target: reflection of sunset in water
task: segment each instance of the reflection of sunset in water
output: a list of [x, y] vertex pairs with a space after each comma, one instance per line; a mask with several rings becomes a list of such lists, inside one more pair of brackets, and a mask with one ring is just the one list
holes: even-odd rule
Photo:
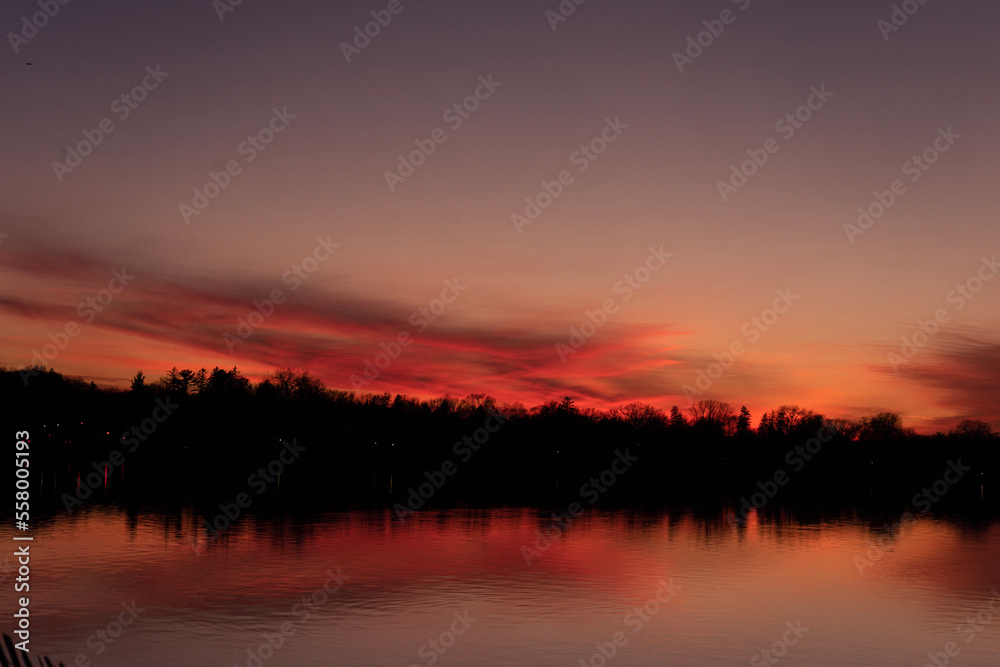
[[[328, 572], [342, 572], [346, 581], [267, 664], [422, 664], [416, 650], [464, 610], [478, 619], [448, 652], [448, 664], [551, 664], [575, 655], [586, 658], [617, 631], [631, 632], [623, 623], [627, 613], [651, 599], [663, 582], [674, 581], [681, 590], [618, 650], [624, 664], [741, 664], [780, 637], [785, 623], [799, 619], [810, 629], [793, 649], [797, 664], [843, 665], [843, 644], [848, 636], [858, 665], [881, 655], [887, 665], [915, 661], [948, 642], [956, 626], [998, 583], [1000, 528], [966, 530], [926, 517], [906, 522], [890, 538], [851, 519], [805, 525], [785, 520], [771, 522], [752, 512], [743, 526], [731, 527], [719, 516], [589, 511], [563, 531], [550, 531], [552, 545], [528, 564], [521, 550], [552, 525], [552, 513], [520, 508], [421, 513], [400, 522], [390, 511], [331, 513], [307, 525], [245, 517], [209, 544], [200, 518], [190, 511], [171, 516], [97, 509], [79, 513], [38, 531], [36, 608], [39, 646], [63, 661], [86, 649], [85, 639], [131, 599], [146, 610], [98, 664], [165, 664], [204, 656], [191, 664], [237, 664], [242, 648], [293, 617], [293, 605], [322, 586]], [[965, 665], [999, 648], [996, 628], [982, 631], [962, 653]], [[144, 658], [151, 643], [161, 648], [164, 662]], [[872, 562], [860, 575], [858, 558]]]

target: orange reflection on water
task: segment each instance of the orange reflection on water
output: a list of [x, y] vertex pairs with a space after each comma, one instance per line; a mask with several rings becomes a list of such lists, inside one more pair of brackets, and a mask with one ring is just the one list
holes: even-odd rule
[[[861, 573], [857, 564], [882, 534], [853, 519], [802, 524], [786, 517], [774, 521], [752, 512], [743, 526], [729, 526], [723, 512], [707, 517], [690, 513], [588, 512], [552, 536], [551, 543], [527, 562], [523, 549], [538, 549], [538, 536], [553, 525], [552, 513], [523, 508], [416, 513], [401, 521], [390, 510], [328, 513], [309, 521], [243, 516], [216, 540], [207, 542], [203, 518], [188, 510], [168, 515], [90, 507], [38, 529], [35, 567], [44, 575], [34, 593], [40, 634], [58, 645], [78, 645], [100, 620], [128, 599], [148, 608], [147, 623], [134, 630], [135, 650], [164, 631], [186, 641], [224, 647], [255, 628], [267, 628], [287, 620], [295, 601], [320, 586], [330, 570], [350, 577], [303, 636], [303, 646], [321, 653], [334, 640], [362, 652], [366, 642], [375, 642], [398, 663], [412, 661], [416, 641], [452, 610], [468, 608], [493, 620], [475, 631], [492, 653], [512, 655], [543, 633], [556, 634], [560, 655], [615, 631], [628, 610], [652, 597], [662, 581], [675, 581], [682, 589], [634, 644], [638, 656], [681, 657], [698, 647], [715, 646], [715, 657], [699, 664], [749, 659], [748, 649], [768, 639], [787, 619], [806, 618], [816, 627], [832, 628], [829, 638], [819, 631], [797, 649], [804, 656], [811, 645], [820, 657], [824, 641], [841, 641], [845, 633], [868, 651], [886, 651], [886, 636], [896, 637], [898, 653], [923, 644], [932, 628], [943, 628], [997, 584], [1000, 536], [997, 526], [973, 530], [925, 517], [904, 524], [891, 540], [882, 540], [881, 556]], [[226, 648], [217, 649], [219, 662], [233, 659]], [[995, 635], [976, 646], [995, 647]], [[830, 664], [815, 656], [808, 664]]]

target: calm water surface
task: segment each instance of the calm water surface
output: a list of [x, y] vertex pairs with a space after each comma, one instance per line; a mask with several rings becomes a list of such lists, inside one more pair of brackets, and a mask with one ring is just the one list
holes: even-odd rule
[[[33, 646], [70, 665], [81, 653], [97, 666], [258, 665], [276, 666], [365, 665], [603, 665], [597, 645], [620, 641], [608, 665], [767, 665], [764, 649], [777, 651], [782, 665], [924, 665], [952, 641], [960, 652], [948, 664], [1000, 666], [1000, 527], [964, 528], [926, 516], [906, 523], [867, 564], [862, 560], [884, 532], [855, 520], [766, 523], [752, 516], [744, 527], [729, 527], [721, 516], [595, 510], [581, 518], [528, 565], [522, 549], [551, 523], [551, 514], [532, 509], [453, 510], [415, 515], [402, 522], [389, 511], [332, 512], [309, 520], [241, 518], [218, 539], [209, 541], [196, 514], [128, 513], [118, 509], [90, 508], [35, 529], [32, 565]], [[143, 611], [110, 644], [91, 636], [100, 629], [116, 634], [123, 603], [134, 602]], [[251, 657], [265, 641], [265, 633], [281, 648]], [[977, 626], [958, 627], [979, 614]], [[343, 585], [329, 579], [339, 570]]]

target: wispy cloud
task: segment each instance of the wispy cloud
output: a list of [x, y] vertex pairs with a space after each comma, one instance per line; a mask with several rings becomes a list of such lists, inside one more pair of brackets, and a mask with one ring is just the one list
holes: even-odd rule
[[[201, 280], [170, 271], [150, 257], [135, 265], [75, 252], [38, 246], [5, 263], [5, 268], [20, 277], [18, 290], [0, 286], [0, 310], [19, 317], [52, 322], [54, 327], [78, 318], [77, 304], [105, 285], [112, 269], [125, 266], [138, 277], [95, 320], [93, 326], [160, 343], [177, 344], [198, 350], [209, 366], [254, 363], [272, 367], [288, 365], [309, 369], [333, 387], [351, 388], [351, 375], [362, 375], [366, 364], [382, 351], [379, 344], [392, 342], [405, 330], [414, 341], [365, 391], [400, 391], [426, 395], [486, 391], [537, 401], [567, 394], [606, 404], [641, 398], [652, 400], [677, 392], [685, 375], [679, 368], [686, 363], [663, 343], [681, 334], [652, 327], [627, 328], [607, 326], [564, 364], [554, 346], [566, 336], [567, 322], [512, 322], [502, 328], [466, 322], [459, 313], [446, 313], [420, 333], [407, 319], [420, 304], [380, 300], [303, 285], [276, 308], [273, 316], [229, 352], [223, 336], [236, 333], [238, 322], [253, 310], [253, 301], [264, 299], [282, 283], [258, 278]], [[72, 287], [58, 286], [63, 281], [71, 282]]]
[[[996, 429], [1000, 424], [1000, 384], [997, 380], [1000, 375], [1000, 343], [995, 336], [981, 330], [959, 329], [948, 329], [938, 334], [932, 347], [925, 349], [911, 361], [899, 367], [899, 376], [908, 382], [917, 383], [922, 387], [937, 390], [936, 397], [937, 402], [953, 411], [953, 419], [941, 422], [941, 429], [953, 425], [956, 420], [967, 418], [982, 419], [990, 422]], [[882, 373], [894, 374], [887, 366], [880, 369]]]

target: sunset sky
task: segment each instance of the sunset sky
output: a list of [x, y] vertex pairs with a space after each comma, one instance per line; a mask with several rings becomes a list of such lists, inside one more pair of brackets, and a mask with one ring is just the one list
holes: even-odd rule
[[[0, 51], [4, 143], [0, 162], [0, 364], [14, 368], [37, 362], [107, 385], [126, 386], [138, 369], [155, 378], [172, 367], [238, 367], [255, 379], [278, 366], [305, 368], [334, 388], [431, 396], [480, 392], [531, 405], [571, 394], [580, 405], [604, 408], [635, 400], [685, 408], [691, 396], [746, 404], [754, 415], [790, 402], [839, 418], [892, 410], [920, 432], [950, 428], [959, 418], [984, 418], [1000, 429], [1000, 295], [998, 219], [1000, 8], [995, 2], [871, 2], [589, 0], [562, 17], [558, 2], [271, 2], [69, 2], [48, 18], [34, 1], [13, 0], [0, 9], [7, 44]], [[280, 303], [250, 331], [239, 324], [278, 290]], [[398, 357], [365, 378], [366, 363], [402, 338]], [[420, 146], [434, 148], [411, 172], [399, 162]], [[859, 206], [876, 212], [892, 199], [882, 216], [857, 228]], [[355, 32], [378, 18], [388, 23], [363, 40]]]

